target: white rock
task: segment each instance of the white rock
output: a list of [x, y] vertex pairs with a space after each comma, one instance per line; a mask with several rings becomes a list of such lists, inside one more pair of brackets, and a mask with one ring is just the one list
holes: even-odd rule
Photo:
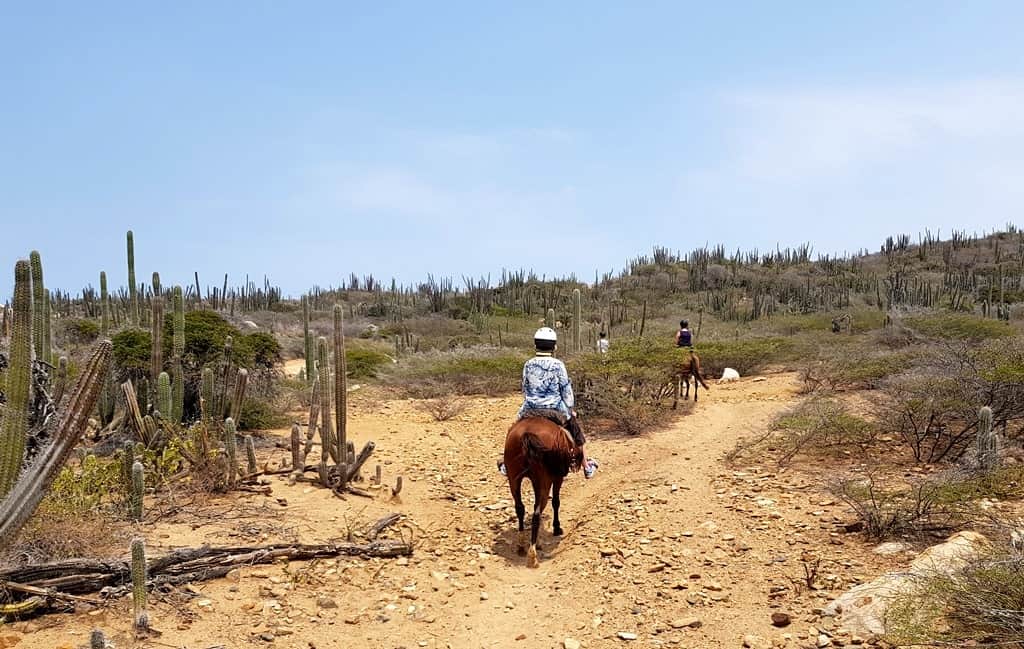
[[740, 375], [736, 369], [726, 367], [723, 371], [722, 377], [718, 381], [719, 383], [737, 381], [740, 377]]

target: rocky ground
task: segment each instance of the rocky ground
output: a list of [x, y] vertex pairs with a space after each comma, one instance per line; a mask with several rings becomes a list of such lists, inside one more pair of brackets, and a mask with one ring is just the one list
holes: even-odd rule
[[[465, 413], [448, 422], [436, 422], [413, 401], [379, 401], [359, 390], [351, 395], [350, 430], [358, 445], [372, 438], [378, 449], [363, 473], [373, 476], [375, 463], [382, 465], [385, 488], [371, 489], [374, 499], [351, 496], [343, 501], [312, 485], [271, 477], [272, 493], [176, 499], [177, 508], [153, 507], [141, 530], [152, 556], [182, 546], [331, 540], [351, 536], [356, 541], [369, 524], [392, 511], [406, 518], [388, 533], [414, 539], [416, 552], [409, 559], [334, 559], [242, 568], [221, 579], [153, 598], [151, 618], [163, 635], [140, 642], [131, 638], [129, 601], [114, 601], [109, 607], [0, 626], [0, 648], [34, 649], [82, 646], [94, 626], [104, 629], [116, 647], [142, 646], [202, 649], [267, 646], [294, 649], [358, 647], [542, 648], [559, 647], [802, 647], [859, 644], [869, 639], [834, 634], [831, 619], [818, 616], [828, 599], [907, 560], [903, 554], [881, 555], [842, 528], [850, 514], [827, 494], [813, 468], [782, 470], [770, 466], [728, 466], [723, 456], [742, 438], [762, 432], [776, 414], [799, 399], [795, 374], [775, 374], [720, 386], [702, 394], [698, 407], [671, 427], [640, 437], [596, 436], [587, 447], [602, 463], [594, 480], [572, 475], [563, 489], [563, 538], [550, 536], [550, 515], [545, 516], [540, 569], [529, 569], [517, 552], [514, 516], [506, 481], [495, 469], [505, 431], [519, 403], [515, 397], [473, 399]], [[260, 462], [282, 463], [289, 452], [270, 443], [260, 450]], [[404, 476], [404, 489], [396, 499], [385, 486]], [[275, 431], [283, 445], [287, 431]]]

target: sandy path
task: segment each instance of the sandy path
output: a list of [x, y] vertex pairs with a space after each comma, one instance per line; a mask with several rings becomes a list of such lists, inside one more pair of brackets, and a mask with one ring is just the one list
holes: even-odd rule
[[[550, 515], [544, 517], [542, 567], [530, 571], [515, 551], [514, 517], [506, 482], [493, 468], [517, 398], [476, 399], [456, 421], [435, 422], [408, 401], [376, 402], [354, 392], [350, 427], [357, 442], [374, 438], [379, 449], [370, 464], [383, 463], [386, 484], [400, 473], [406, 481], [400, 500], [335, 499], [323, 490], [274, 478], [272, 496], [228, 496], [203, 499], [142, 529], [153, 552], [200, 543], [256, 543], [284, 539], [314, 541], [341, 537], [392, 510], [406, 514], [418, 546], [409, 560], [340, 560], [253, 567], [229, 579], [195, 585], [196, 598], [155, 603], [152, 618], [164, 635], [146, 645], [129, 640], [127, 601], [90, 613], [45, 618], [9, 627], [19, 649], [78, 646], [94, 624], [113, 634], [117, 646], [230, 647], [268, 646], [307, 649], [354, 647], [561, 647], [568, 637], [587, 647], [634, 646], [739, 647], [744, 634], [808, 636], [812, 610], [828, 593], [798, 588], [805, 551], [824, 556], [821, 581], [834, 591], [862, 578], [869, 555], [862, 547], [843, 544], [834, 531], [841, 508], [810, 487], [812, 480], [796, 474], [728, 470], [721, 458], [741, 436], [761, 431], [777, 413], [797, 400], [795, 376], [784, 374], [713, 388], [693, 412], [671, 428], [641, 437], [592, 439], [589, 449], [603, 464], [595, 480], [570, 477], [563, 491], [563, 539], [550, 537]], [[769, 615], [777, 609], [791, 613], [795, 623], [785, 630], [772, 629]], [[266, 449], [260, 458], [275, 462], [286, 458], [284, 449]], [[618, 634], [636, 634], [636, 640], [622, 640]]]

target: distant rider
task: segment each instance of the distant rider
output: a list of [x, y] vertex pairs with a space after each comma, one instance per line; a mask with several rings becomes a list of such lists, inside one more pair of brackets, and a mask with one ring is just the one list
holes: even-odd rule
[[687, 319], [680, 321], [680, 327], [676, 334], [675, 340], [677, 347], [692, 348], [692, 333], [689, 328]]
[[[553, 410], [560, 414], [562, 419], [559, 423], [567, 429], [584, 457], [583, 468], [586, 479], [592, 477], [598, 466], [597, 460], [587, 457], [584, 447], [585, 439], [574, 410], [574, 395], [571, 382], [564, 363], [553, 356], [557, 346], [557, 333], [549, 327], [543, 327], [534, 334], [536, 355], [525, 363], [523, 370], [522, 387], [524, 402], [518, 413], [519, 420], [530, 410]], [[499, 461], [499, 469], [504, 475], [505, 471], [504, 464]]]
[[602, 354], [606, 354], [609, 349], [609, 342], [604, 332], [599, 332], [599, 338], [597, 342], [597, 349], [598, 353]]

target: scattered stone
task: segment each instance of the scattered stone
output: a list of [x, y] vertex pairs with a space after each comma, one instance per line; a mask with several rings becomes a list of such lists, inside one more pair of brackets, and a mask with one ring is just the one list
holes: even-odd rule
[[761, 636], [751, 634], [743, 636], [743, 647], [750, 649], [772, 649], [771, 643]]
[[319, 608], [330, 609], [338, 608], [337, 603], [332, 599], [328, 597], [318, 597], [316, 603]]
[[626, 641], [630, 641], [635, 640], [638, 638], [637, 634], [629, 632], [621, 632], [621, 631], [617, 633], [617, 637], [622, 640]]
[[581, 649], [581, 644], [579, 641], [572, 638], [565, 638], [562, 643], [564, 649]]
[[689, 617], [672, 620], [668, 625], [675, 629], [688, 628], [698, 628], [702, 626], [701, 620], [695, 617]]
[[788, 626], [791, 622], [791, 617], [789, 614], [782, 612], [775, 612], [771, 614], [771, 620], [773, 625], [777, 627], [783, 627]]

